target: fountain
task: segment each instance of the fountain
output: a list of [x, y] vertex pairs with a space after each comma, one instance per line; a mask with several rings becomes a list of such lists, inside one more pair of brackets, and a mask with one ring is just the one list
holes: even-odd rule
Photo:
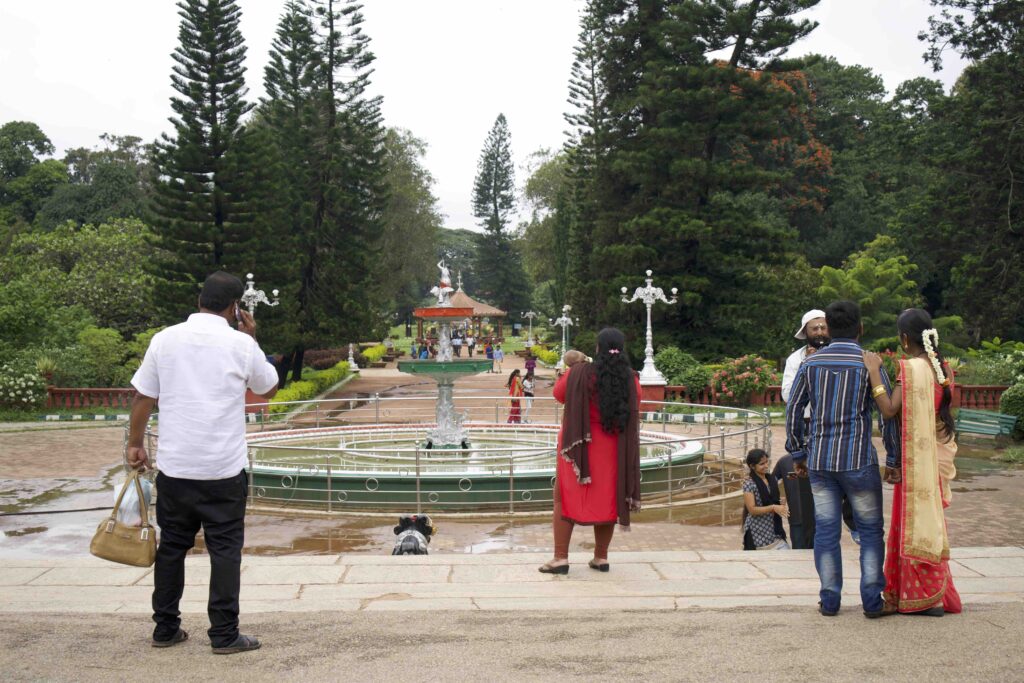
[[468, 448], [469, 444], [463, 424], [465, 418], [459, 415], [454, 407], [454, 383], [458, 378], [490, 370], [493, 363], [488, 359], [454, 358], [451, 340], [452, 322], [472, 317], [473, 309], [454, 307], [449, 299], [453, 290], [449, 271], [443, 259], [437, 264], [441, 272], [438, 284], [431, 291], [437, 298], [437, 306], [414, 309], [414, 316], [418, 319], [438, 324], [439, 345], [436, 359], [399, 361], [398, 367], [401, 372], [429, 376], [437, 382], [438, 390], [435, 412], [436, 426], [429, 432], [425, 448]]
[[[248, 435], [253, 504], [337, 512], [388, 512], [433, 511], [479, 513], [534, 512], [551, 509], [561, 406], [550, 398], [536, 398], [532, 413], [544, 423], [510, 424], [502, 421], [509, 406], [507, 395], [481, 397], [470, 392], [455, 395], [455, 380], [491, 369], [491, 360], [453, 357], [451, 341], [452, 323], [471, 317], [474, 309], [451, 305], [453, 291], [448, 268], [442, 260], [438, 284], [431, 290], [437, 304], [414, 310], [417, 318], [438, 325], [439, 347], [436, 359], [399, 361], [400, 371], [433, 378], [437, 384], [436, 396], [374, 396], [372, 400], [331, 412], [332, 426], [320, 425], [321, 407], [317, 406], [317, 428], [288, 429]], [[652, 502], [673, 500], [706, 476], [703, 440], [667, 430], [663, 422], [660, 430], [641, 429], [641, 487]], [[433, 423], [422, 413], [433, 412]]]

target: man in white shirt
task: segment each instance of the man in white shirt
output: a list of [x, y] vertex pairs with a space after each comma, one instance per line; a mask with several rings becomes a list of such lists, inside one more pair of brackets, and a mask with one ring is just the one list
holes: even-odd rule
[[130, 466], [143, 469], [150, 463], [142, 441], [149, 416], [159, 400], [160, 415], [157, 457], [157, 522], [161, 532], [154, 570], [154, 647], [168, 647], [188, 639], [188, 634], [181, 627], [179, 604], [184, 587], [184, 560], [202, 527], [211, 565], [208, 611], [211, 624], [208, 633], [214, 654], [228, 654], [260, 648], [258, 639], [238, 633], [241, 552], [244, 540], [244, 519], [248, 486], [244, 407], [247, 387], [263, 398], [271, 398], [277, 390], [278, 375], [255, 340], [255, 322], [250, 314], [239, 306], [244, 287], [239, 279], [220, 270], [206, 279], [199, 297], [199, 312], [154, 336], [132, 383], [137, 392], [132, 406], [127, 458]]

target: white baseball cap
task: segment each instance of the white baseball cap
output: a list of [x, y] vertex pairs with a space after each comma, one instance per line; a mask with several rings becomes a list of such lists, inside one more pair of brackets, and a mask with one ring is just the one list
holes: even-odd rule
[[805, 332], [805, 328], [808, 322], [817, 318], [825, 318], [826, 316], [824, 311], [817, 309], [813, 309], [804, 314], [801, 321], [800, 326], [794, 336], [796, 338], [804, 341], [807, 337]]

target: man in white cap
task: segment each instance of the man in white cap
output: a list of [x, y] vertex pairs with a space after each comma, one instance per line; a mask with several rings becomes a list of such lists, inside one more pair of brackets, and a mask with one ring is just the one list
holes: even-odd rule
[[[784, 485], [789, 510], [790, 544], [793, 549], [812, 549], [815, 530], [813, 499], [809, 479], [795, 477], [792, 457], [786, 453], [777, 461], [773, 474]], [[792, 386], [801, 364], [806, 358], [829, 343], [828, 329], [824, 311], [813, 309], [804, 314], [799, 328], [794, 336], [807, 342], [787, 358], [783, 379], [781, 394], [784, 401], [788, 403]], [[805, 421], [810, 419], [810, 406], [805, 409]]]
[[[824, 311], [814, 308], [803, 315], [800, 326], [794, 336], [795, 338], [806, 342], [803, 346], [792, 353], [787, 359], [783, 376], [781, 391], [782, 399], [788, 403], [791, 388], [801, 364], [808, 356], [829, 343], [829, 334]], [[809, 407], [807, 415], [809, 418]]]

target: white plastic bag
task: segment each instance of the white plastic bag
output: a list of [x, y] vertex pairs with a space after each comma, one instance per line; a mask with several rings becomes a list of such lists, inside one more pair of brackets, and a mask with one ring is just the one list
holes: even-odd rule
[[[127, 489], [117, 512], [117, 519], [120, 523], [130, 526], [141, 527], [142, 521], [140, 514], [137, 488], [133, 485]], [[147, 479], [139, 477], [138, 482], [142, 492], [147, 511], [151, 501], [153, 484]], [[114, 497], [115, 505], [127, 477], [123, 477], [114, 485]]]

